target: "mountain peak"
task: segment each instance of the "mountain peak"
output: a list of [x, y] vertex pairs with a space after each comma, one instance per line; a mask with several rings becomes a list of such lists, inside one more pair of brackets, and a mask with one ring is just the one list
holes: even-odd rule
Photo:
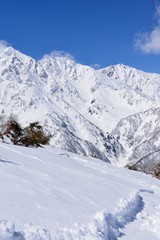
[[3, 48], [1, 52], [0, 51], [0, 55], [4, 55], [4, 54], [9, 56], [15, 54], [15, 51], [18, 51], [13, 48], [14, 47], [9, 46], [4, 48]]
[[106, 73], [104, 72], [113, 71], [129, 71], [127, 70], [132, 71], [130, 70], [134, 71], [137, 70], [138, 72], [138, 70], [134, 68], [127, 65], [125, 65], [121, 63], [118, 64], [112, 65], [111, 65], [99, 70], [100, 71]]

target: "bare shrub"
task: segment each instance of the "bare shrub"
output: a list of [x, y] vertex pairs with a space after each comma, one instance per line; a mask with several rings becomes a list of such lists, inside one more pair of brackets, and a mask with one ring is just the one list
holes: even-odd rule
[[15, 115], [10, 115], [10, 116], [6, 121], [5, 123], [4, 118], [2, 118], [3, 122], [3, 124], [1, 128], [1, 135], [4, 136], [4, 135], [10, 138], [13, 143], [16, 144], [16, 143], [18, 139], [22, 134], [23, 131], [21, 125], [19, 124]]
[[31, 146], [36, 147], [38, 147], [42, 145], [48, 144], [51, 136], [50, 136], [46, 134], [45, 133], [42, 127], [39, 122], [30, 123], [29, 126], [28, 126], [23, 129], [19, 123], [17, 119], [16, 115], [10, 115], [10, 116], [7, 120], [4, 116], [0, 116], [0, 136], [3, 140], [5, 135], [7, 137], [13, 142], [13, 144], [26, 146], [27, 147]]
[[45, 145], [49, 143], [50, 137], [50, 136], [45, 134], [42, 127], [39, 123], [40, 122], [33, 122], [35, 123], [31, 123], [25, 128], [24, 128], [22, 137], [19, 139], [18, 144], [20, 144], [29, 147], [29, 146], [38, 147], [42, 145]]
[[154, 167], [153, 172], [154, 170], [154, 176], [160, 179], [160, 163], [159, 163]]

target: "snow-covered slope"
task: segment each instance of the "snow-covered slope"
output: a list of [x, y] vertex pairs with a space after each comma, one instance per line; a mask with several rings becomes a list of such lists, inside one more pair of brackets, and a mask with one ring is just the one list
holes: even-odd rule
[[83, 157], [67, 152], [54, 150], [50, 147], [42, 149], [27, 148], [4, 144], [0, 144], [0, 191], [1, 195], [0, 200], [0, 239], [3, 240], [94, 240], [108, 240], [125, 239], [130, 240], [134, 239], [139, 240], [143, 240], [160, 239], [159, 227], [160, 223], [160, 181], [140, 173], [118, 168], [97, 159]]

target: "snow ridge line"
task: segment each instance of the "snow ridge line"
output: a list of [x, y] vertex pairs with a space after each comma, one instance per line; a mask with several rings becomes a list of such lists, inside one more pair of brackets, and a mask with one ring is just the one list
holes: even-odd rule
[[114, 213], [109, 213], [105, 210], [96, 214], [93, 221], [87, 226], [80, 226], [76, 223], [73, 228], [67, 228], [59, 229], [51, 234], [48, 230], [38, 227], [31, 225], [26, 225], [22, 231], [17, 231], [14, 224], [6, 220], [0, 221], [0, 239], [3, 240], [116, 240], [123, 235], [123, 229], [127, 224], [132, 222], [136, 219], [136, 215], [143, 210], [144, 206], [144, 202], [142, 197], [140, 195], [140, 191], [138, 191], [129, 196], [128, 200], [122, 199], [120, 201], [117, 208]]

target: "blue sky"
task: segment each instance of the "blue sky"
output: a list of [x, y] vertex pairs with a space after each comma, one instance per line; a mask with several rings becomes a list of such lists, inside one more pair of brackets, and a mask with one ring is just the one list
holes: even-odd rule
[[121, 63], [150, 72], [156, 72], [160, 73], [160, 9], [158, 0], [68, 0], [3, 0], [1, 3], [0, 26], [0, 39], [5, 40], [15, 48], [26, 54], [31, 56], [36, 59], [40, 59], [43, 55], [55, 50], [68, 52], [72, 54], [79, 63], [90, 65], [103, 67], [114, 64]]

